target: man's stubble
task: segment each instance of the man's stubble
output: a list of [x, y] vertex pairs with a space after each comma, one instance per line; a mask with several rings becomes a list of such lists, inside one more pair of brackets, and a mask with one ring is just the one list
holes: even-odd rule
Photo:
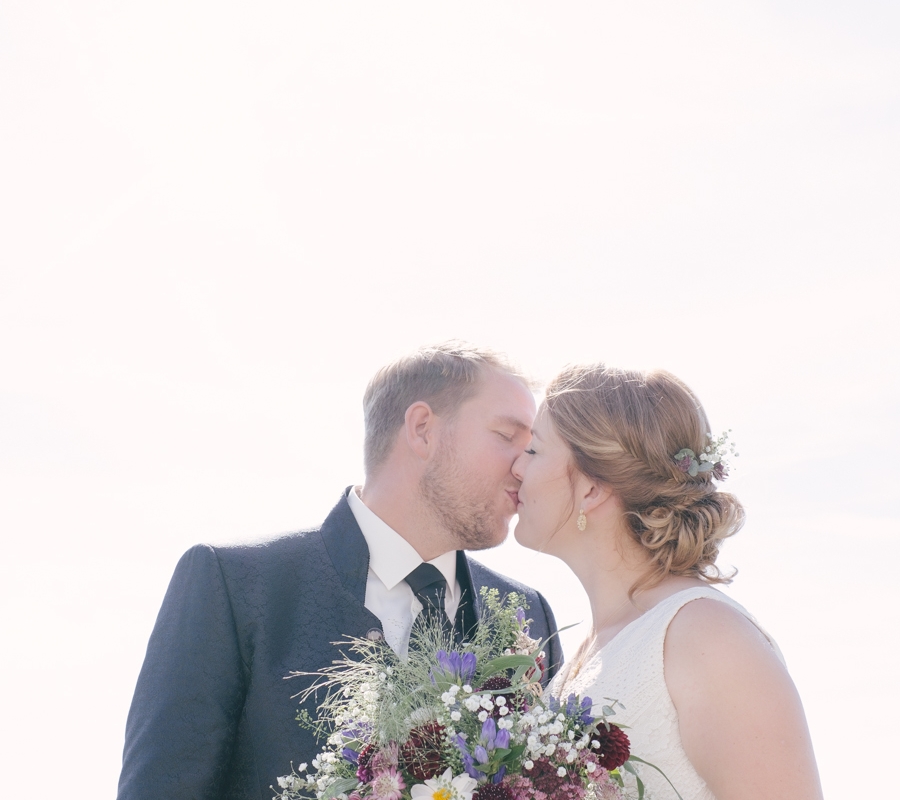
[[490, 496], [491, 487], [485, 488], [461, 462], [452, 441], [452, 435], [443, 440], [434, 460], [420, 480], [420, 490], [423, 501], [439, 524], [451, 535], [460, 549], [471, 550], [489, 549], [502, 543], [508, 532], [508, 522], [498, 515], [495, 506], [498, 498]]

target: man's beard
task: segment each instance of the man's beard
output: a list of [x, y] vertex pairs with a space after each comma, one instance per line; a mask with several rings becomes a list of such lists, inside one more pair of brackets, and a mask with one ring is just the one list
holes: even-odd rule
[[458, 459], [453, 445], [445, 440], [432, 464], [422, 477], [420, 483], [421, 496], [435, 518], [454, 539], [460, 548], [468, 550], [480, 550], [494, 547], [502, 543], [508, 533], [507, 524], [492, 506], [492, 500], [476, 480], [472, 480]]

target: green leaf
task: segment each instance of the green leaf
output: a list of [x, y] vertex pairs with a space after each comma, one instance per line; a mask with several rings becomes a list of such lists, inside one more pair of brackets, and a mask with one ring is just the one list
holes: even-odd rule
[[510, 757], [505, 760], [509, 761], [518, 760], [522, 755], [526, 748], [526, 744], [518, 744], [509, 749]]
[[359, 781], [355, 778], [339, 778], [331, 783], [325, 790], [320, 800], [331, 800], [341, 794], [348, 793], [353, 790], [359, 785]]
[[500, 672], [504, 672], [507, 670], [515, 670], [522, 667], [528, 668], [532, 668], [536, 666], [535, 658], [531, 656], [521, 655], [510, 655], [498, 657], [486, 662], [482, 671], [482, 679]]
[[[659, 767], [636, 756], [631, 755], [624, 766], [628, 768], [628, 762], [634, 761], [643, 764], [652, 768], [659, 772], [672, 788], [679, 800], [683, 800], [682, 796], [678, 792], [674, 785], [668, 777]], [[628, 770], [637, 776], [637, 774], [633, 767]]]

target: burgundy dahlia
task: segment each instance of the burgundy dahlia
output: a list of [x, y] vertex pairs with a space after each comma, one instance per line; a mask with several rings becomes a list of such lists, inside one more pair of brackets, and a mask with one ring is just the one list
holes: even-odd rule
[[444, 752], [446, 732], [443, 726], [435, 722], [431, 722], [413, 729], [408, 740], [401, 748], [401, 763], [408, 773], [417, 780], [422, 781], [428, 780], [443, 772], [446, 768], [444, 761]]
[[498, 784], [484, 784], [479, 786], [472, 796], [472, 800], [513, 800], [513, 794], [509, 786], [503, 782]]
[[626, 733], [620, 728], [615, 725], [610, 725], [608, 729], [602, 723], [591, 736], [590, 750], [597, 755], [599, 765], [608, 770], [612, 770], [624, 764], [630, 755], [630, 742]]

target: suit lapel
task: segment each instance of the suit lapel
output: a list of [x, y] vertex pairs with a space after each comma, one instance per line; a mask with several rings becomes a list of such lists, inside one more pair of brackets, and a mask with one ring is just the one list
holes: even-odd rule
[[461, 591], [461, 600], [458, 608], [454, 626], [456, 631], [461, 632], [462, 638], [466, 640], [470, 639], [481, 618], [483, 605], [479, 587], [475, 587], [472, 578], [469, 562], [464, 551], [457, 551], [457, 578]]
[[374, 635], [375, 630], [381, 635], [382, 622], [372, 612], [365, 608], [366, 587], [369, 565], [369, 551], [365, 540], [347, 501], [347, 493], [353, 488], [349, 486], [341, 499], [322, 524], [321, 533], [324, 544], [335, 571], [343, 588], [352, 599], [349, 604], [358, 617], [359, 625], [358, 631], [346, 632], [347, 635], [360, 636]]

